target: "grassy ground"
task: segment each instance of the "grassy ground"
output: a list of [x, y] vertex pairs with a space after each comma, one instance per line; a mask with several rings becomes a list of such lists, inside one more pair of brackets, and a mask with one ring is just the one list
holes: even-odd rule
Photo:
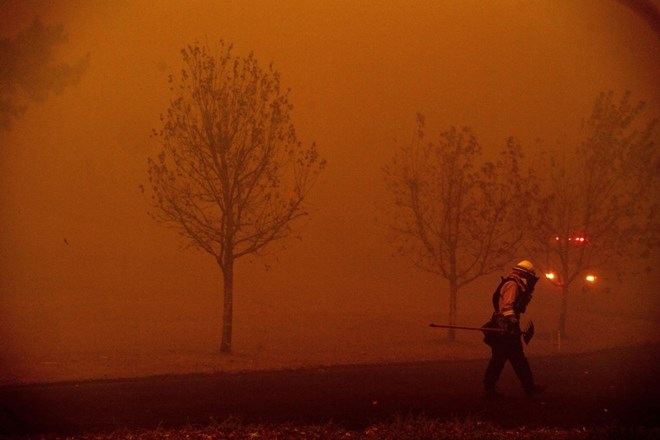
[[[434, 313], [416, 310], [406, 310], [371, 312], [352, 309], [337, 313], [295, 305], [274, 310], [266, 309], [241, 311], [236, 317], [233, 354], [228, 356], [217, 352], [219, 320], [211, 316], [186, 316], [164, 320], [136, 319], [109, 319], [81, 323], [80, 319], [59, 322], [57, 328], [45, 328], [39, 333], [9, 333], [0, 343], [0, 384], [70, 381], [195, 373], [208, 373], [283, 369], [329, 365], [340, 365], [486, 358], [490, 353], [479, 332], [458, 331], [456, 342], [446, 341], [447, 330], [429, 328], [429, 322], [446, 322], [445, 318]], [[569, 337], [559, 341], [556, 332], [556, 299], [540, 296], [524, 320], [535, 320], [537, 336], [525, 350], [530, 358], [547, 355], [576, 353], [613, 347], [656, 342], [659, 336], [660, 321], [601, 312], [590, 302], [573, 301], [568, 330]], [[462, 324], [480, 326], [485, 320], [483, 307], [466, 308], [460, 319]], [[38, 322], [29, 322], [21, 328], [38, 329]]]
[[364, 440], [368, 439], [389, 440], [514, 440], [522, 439], [537, 440], [551, 440], [640, 439], [657, 439], [660, 435], [660, 428], [611, 426], [569, 429], [549, 428], [528, 429], [524, 427], [505, 429], [474, 419], [464, 420], [444, 421], [421, 417], [401, 418], [373, 425], [361, 431], [350, 430], [331, 424], [311, 426], [291, 425], [257, 425], [243, 424], [236, 420], [230, 420], [201, 427], [188, 427], [180, 430], [118, 431], [108, 434], [85, 434], [73, 437], [51, 436], [38, 436], [45, 440], [67, 439], [96, 440], [118, 440], [122, 439], [143, 440], [167, 439], [176, 440], [246, 439], [279, 440], [291, 439], [310, 440], [344, 440], [349, 439]]

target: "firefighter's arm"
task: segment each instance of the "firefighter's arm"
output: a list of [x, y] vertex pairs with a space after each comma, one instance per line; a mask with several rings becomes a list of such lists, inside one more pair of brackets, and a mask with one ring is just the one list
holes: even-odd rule
[[500, 326], [510, 331], [514, 331], [517, 327], [518, 321], [515, 315], [514, 308], [514, 303], [517, 296], [517, 290], [518, 288], [515, 282], [511, 281], [503, 285], [500, 292], [500, 302], [499, 307], [502, 320]]

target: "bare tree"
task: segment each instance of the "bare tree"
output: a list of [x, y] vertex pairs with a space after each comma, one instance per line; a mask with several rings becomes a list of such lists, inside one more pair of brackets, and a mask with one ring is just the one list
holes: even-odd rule
[[44, 101], [51, 92], [57, 93], [61, 92], [68, 86], [77, 84], [88, 66], [89, 60], [89, 54], [82, 58], [74, 65], [55, 62], [53, 49], [66, 41], [62, 26], [56, 26], [50, 27], [44, 26], [39, 18], [35, 18], [29, 27], [12, 39], [0, 39], [0, 130], [9, 130], [13, 119], [17, 118], [25, 111], [28, 101]]
[[565, 336], [570, 287], [594, 270], [610, 267], [621, 257], [633, 250], [647, 249], [657, 241], [657, 221], [654, 214], [658, 203], [658, 157], [653, 139], [656, 120], [640, 124], [639, 118], [645, 103], [630, 104], [630, 93], [626, 93], [616, 102], [613, 92], [599, 94], [596, 100], [591, 115], [584, 121], [582, 141], [575, 149], [547, 153], [546, 166], [540, 169], [534, 231], [531, 237], [531, 250], [548, 274], [552, 273], [552, 282], [561, 289], [561, 301], [558, 331], [560, 336]]
[[191, 244], [213, 256], [220, 268], [223, 276], [224, 299], [221, 352], [230, 352], [232, 345], [234, 266], [236, 259], [249, 254], [259, 254], [267, 245], [290, 235], [292, 221], [307, 214], [303, 203], [317, 173], [325, 166], [314, 145], [303, 147], [296, 134], [290, 115], [292, 107], [288, 99], [288, 91], [281, 90], [279, 73], [271, 66], [262, 70], [252, 53], [243, 57], [233, 55], [232, 46], [221, 42], [218, 55], [211, 55], [207, 46], [189, 46], [181, 51], [184, 67], [179, 78], [170, 77], [171, 90], [176, 94], [166, 114], [162, 116], [162, 129], [153, 133], [163, 146], [162, 153], [148, 161], [149, 174], [157, 220], [175, 227]]
[[[449, 324], [456, 324], [458, 289], [484, 275], [499, 270], [513, 259], [522, 237], [521, 231], [525, 222], [524, 211], [519, 208], [527, 193], [526, 178], [521, 175], [519, 161], [522, 155], [520, 146], [512, 139], [508, 139], [499, 159], [495, 162], [486, 160], [477, 139], [469, 128], [458, 129], [453, 127], [441, 134], [438, 143], [425, 142], [424, 117], [418, 114], [416, 132], [411, 143], [400, 148], [389, 165], [385, 167], [386, 182], [395, 206], [394, 228], [400, 243], [400, 252], [411, 257], [419, 268], [439, 275], [449, 282]], [[455, 332], [450, 328], [449, 339], [455, 340]]]

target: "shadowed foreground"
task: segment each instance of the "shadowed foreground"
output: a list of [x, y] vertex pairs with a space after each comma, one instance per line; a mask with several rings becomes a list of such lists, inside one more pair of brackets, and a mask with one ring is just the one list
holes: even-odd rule
[[349, 366], [280, 371], [159, 377], [121, 380], [0, 387], [2, 434], [60, 433], [64, 434], [142, 428], [174, 428], [192, 424], [204, 424], [234, 416], [247, 423], [271, 422], [320, 423], [331, 421], [348, 427], [359, 428], [396, 416], [423, 415], [436, 418], [474, 417], [504, 426], [546, 426], [567, 427], [600, 426], [613, 424], [657, 426], [657, 416], [660, 412], [659, 382], [655, 376], [660, 359], [660, 345], [621, 348], [584, 354], [535, 358], [530, 359], [538, 382], [549, 385], [547, 392], [533, 402], [525, 398], [508, 365], [500, 382], [500, 391], [510, 397], [503, 401], [493, 402], [482, 400], [481, 382], [485, 360], [433, 362], [381, 365]]

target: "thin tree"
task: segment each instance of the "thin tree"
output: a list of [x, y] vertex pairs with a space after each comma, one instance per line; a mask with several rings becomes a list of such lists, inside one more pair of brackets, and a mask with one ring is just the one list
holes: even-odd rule
[[197, 45], [189, 46], [181, 51], [184, 67], [178, 79], [170, 75], [171, 89], [175, 95], [162, 119], [162, 128], [153, 134], [163, 147], [159, 155], [148, 159], [148, 167], [156, 219], [177, 229], [191, 245], [212, 255], [222, 272], [224, 295], [221, 352], [232, 352], [232, 335], [235, 261], [244, 255], [261, 253], [268, 244], [291, 235], [291, 222], [306, 214], [304, 202], [316, 175], [325, 166], [314, 145], [303, 147], [297, 136], [290, 115], [292, 108], [288, 98], [288, 90], [281, 89], [279, 73], [271, 65], [263, 70], [252, 53], [246, 56], [235, 56], [231, 45], [220, 42], [218, 55], [212, 55], [208, 47]]
[[[520, 206], [528, 191], [526, 179], [520, 172], [521, 147], [510, 137], [497, 162], [485, 159], [481, 147], [471, 129], [453, 127], [441, 134], [437, 143], [425, 141], [423, 115], [417, 115], [417, 130], [410, 143], [398, 149], [392, 161], [384, 168], [387, 187], [392, 196], [395, 209], [393, 228], [400, 244], [399, 253], [409, 256], [419, 268], [438, 275], [447, 280], [449, 289], [449, 324], [456, 325], [458, 292], [460, 288], [482, 276], [498, 270], [514, 259], [526, 220]], [[455, 340], [455, 332], [450, 328], [449, 339]]]
[[44, 101], [50, 93], [60, 93], [67, 87], [78, 83], [86, 70], [89, 62], [89, 55], [84, 56], [73, 65], [56, 62], [53, 49], [67, 41], [62, 26], [45, 26], [37, 16], [29, 27], [22, 31], [15, 37], [0, 40], [0, 130], [10, 130], [12, 121], [25, 112], [28, 101]]
[[619, 100], [610, 92], [598, 95], [590, 116], [582, 123], [582, 139], [576, 148], [547, 153], [546, 166], [538, 173], [540, 190], [536, 202], [535, 226], [532, 230], [530, 249], [547, 272], [553, 274], [552, 282], [562, 290], [558, 330], [559, 336], [566, 336], [569, 292], [572, 285], [581, 280], [593, 270], [609, 268], [634, 249], [638, 255], [657, 242], [657, 220], [654, 215], [658, 202], [658, 157], [653, 139], [656, 119], [640, 123], [639, 118], [645, 106], [643, 102], [631, 104], [630, 93], [625, 93]]

